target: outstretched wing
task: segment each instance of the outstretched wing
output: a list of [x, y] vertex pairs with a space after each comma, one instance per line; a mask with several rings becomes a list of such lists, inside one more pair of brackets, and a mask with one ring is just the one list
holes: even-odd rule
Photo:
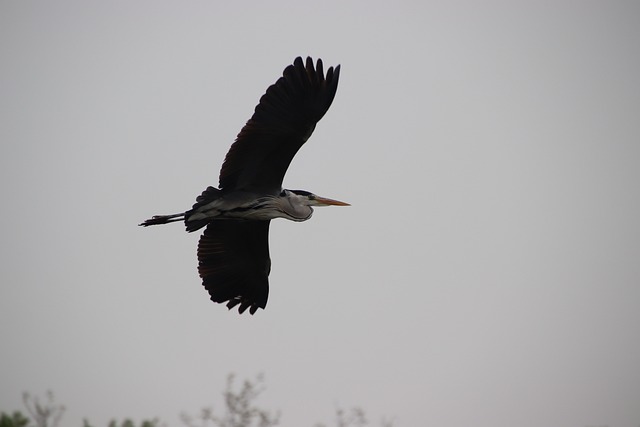
[[270, 221], [255, 221], [233, 220], [211, 221], [199, 241], [197, 254], [199, 262], [198, 270], [204, 286], [210, 295], [212, 301], [219, 303], [228, 302], [226, 307], [232, 308], [239, 304], [239, 312], [243, 313], [248, 307], [253, 315], [258, 308], [265, 308], [268, 296], [268, 277], [271, 265], [268, 244], [268, 232]]
[[286, 67], [281, 78], [267, 90], [260, 100], [253, 115], [243, 128], [227, 154], [220, 173], [219, 184], [221, 190], [243, 189], [277, 194], [280, 190], [285, 173], [291, 161], [299, 149], [311, 135], [317, 122], [322, 118], [330, 106], [335, 96], [339, 78], [340, 66], [329, 68], [325, 77], [322, 60], [318, 59], [315, 67], [311, 58], [306, 58], [306, 65], [299, 56], [293, 64]]

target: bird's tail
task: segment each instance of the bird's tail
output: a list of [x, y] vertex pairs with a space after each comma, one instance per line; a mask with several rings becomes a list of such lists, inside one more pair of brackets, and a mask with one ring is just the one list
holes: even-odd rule
[[191, 218], [198, 210], [200, 208], [220, 198], [222, 194], [221, 190], [215, 188], [210, 186], [197, 197], [196, 202], [191, 209], [185, 212], [169, 215], [156, 215], [138, 225], [146, 227], [153, 225], [165, 224], [173, 222], [184, 221], [187, 231], [190, 232], [196, 231], [205, 226], [212, 220], [206, 216], [203, 218]]
[[222, 191], [216, 188], [210, 186], [202, 192], [200, 196], [197, 197], [196, 202], [189, 211], [185, 212], [183, 217], [185, 221], [186, 231], [191, 232], [197, 231], [207, 225], [212, 219], [206, 215], [203, 218], [202, 215], [198, 215], [199, 209], [220, 198], [222, 195]]
[[177, 213], [179, 214], [165, 215], [156, 215], [151, 218], [146, 220], [138, 225], [146, 227], [153, 225], [165, 224], [173, 222], [182, 221], [185, 219], [185, 213]]

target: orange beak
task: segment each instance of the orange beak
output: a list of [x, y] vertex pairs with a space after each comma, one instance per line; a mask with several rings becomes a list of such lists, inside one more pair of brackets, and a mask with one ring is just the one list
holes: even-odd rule
[[316, 196], [314, 200], [321, 206], [350, 206], [350, 204], [340, 201], [332, 199]]

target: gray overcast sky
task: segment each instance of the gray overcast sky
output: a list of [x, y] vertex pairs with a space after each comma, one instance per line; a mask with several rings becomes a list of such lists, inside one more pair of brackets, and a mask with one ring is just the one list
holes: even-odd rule
[[[218, 409], [226, 375], [232, 371], [244, 379], [264, 371], [268, 388], [260, 402], [283, 413], [283, 426], [310, 426], [319, 421], [332, 422], [334, 406], [363, 406], [374, 421], [387, 414], [398, 426], [501, 427], [639, 426], [640, 418], [640, 7], [638, 2], [363, 2], [300, 2], [2, 1], [0, 5], [0, 188], [2, 197], [0, 295], [0, 410], [20, 409], [23, 390], [42, 395], [49, 388], [68, 408], [63, 424], [80, 426], [83, 416], [102, 426], [112, 417], [157, 417], [176, 427], [180, 411], [195, 413], [211, 403]], [[263, 93], [297, 55], [321, 57], [327, 66], [342, 63], [341, 81], [334, 104], [292, 164], [284, 185], [351, 202], [353, 207], [318, 209], [309, 223], [274, 222], [271, 229], [271, 292], [267, 310], [242, 316], [210, 301], [197, 276], [195, 252], [198, 234], [186, 234], [180, 225], [143, 229], [136, 225], [150, 215], [185, 210], [207, 185], [215, 185], [223, 156]]]

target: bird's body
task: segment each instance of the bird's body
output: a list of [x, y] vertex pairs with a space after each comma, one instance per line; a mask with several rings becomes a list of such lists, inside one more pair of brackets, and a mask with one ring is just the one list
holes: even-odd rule
[[316, 125], [331, 105], [337, 89], [340, 67], [330, 67], [324, 76], [322, 60], [318, 60], [315, 66], [309, 57], [304, 64], [300, 57], [284, 70], [283, 75], [262, 97], [252, 117], [243, 128], [227, 154], [220, 173], [219, 188], [209, 187], [199, 196], [191, 209], [185, 212], [171, 215], [157, 215], [139, 225], [145, 226], [184, 221], [188, 232], [207, 227], [198, 244], [199, 273], [212, 300], [219, 303], [226, 302], [229, 309], [239, 304], [240, 314], [249, 308], [252, 315], [259, 308], [265, 308], [268, 295], [268, 277], [270, 270], [268, 242], [268, 230], [271, 219], [283, 218], [298, 222], [308, 220], [313, 212], [312, 206], [347, 205], [346, 203], [317, 196], [307, 191], [281, 189], [282, 181], [292, 158], [312, 133]]

